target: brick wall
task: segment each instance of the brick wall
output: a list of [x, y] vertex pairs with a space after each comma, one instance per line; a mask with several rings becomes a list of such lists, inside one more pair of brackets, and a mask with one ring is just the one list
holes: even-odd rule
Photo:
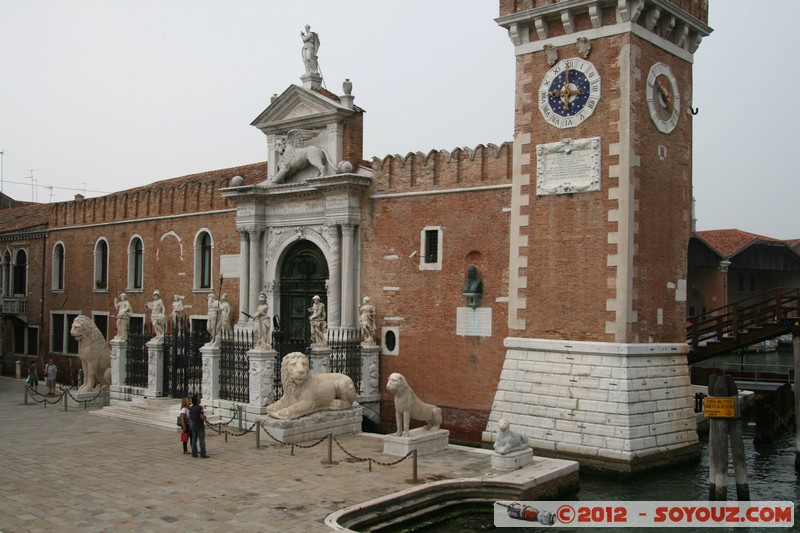
[[[65, 248], [65, 272], [66, 286], [63, 291], [53, 291], [45, 284], [48, 309], [77, 311], [90, 317], [94, 313], [109, 313], [109, 338], [116, 335], [114, 298], [125, 291], [136, 315], [146, 313], [148, 324], [150, 314], [144, 303], [150, 301], [154, 290], [158, 289], [169, 312], [174, 294], [185, 295], [184, 305], [193, 306], [185, 311], [187, 315], [206, 315], [208, 289], [197, 289], [195, 279], [195, 252], [196, 238], [200, 229], [208, 231], [212, 239], [212, 288], [214, 293], [227, 292], [238, 322], [239, 279], [235, 278], [220, 280], [220, 256], [239, 254], [239, 239], [235, 224], [235, 206], [220, 196], [219, 189], [228, 186], [233, 176], [243, 176], [247, 184], [261, 182], [266, 174], [266, 162], [158, 182], [145, 187], [97, 198], [52, 204], [50, 212], [50, 248], [45, 255], [49, 258], [56, 242], [62, 242]], [[134, 236], [141, 238], [143, 245], [143, 287], [137, 290], [128, 286], [129, 245]], [[106, 239], [109, 248], [107, 289], [98, 289], [94, 280], [95, 246], [99, 238]], [[51, 279], [52, 261], [46, 261], [45, 280]], [[44, 329], [49, 340], [50, 318], [46, 313]], [[41, 347], [49, 352], [49, 341]]]
[[[445, 414], [443, 426], [451, 431], [454, 439], [478, 441], [486, 423], [503, 360], [503, 340], [507, 331], [506, 303], [501, 299], [507, 294], [508, 236], [508, 179], [504, 172], [511, 152], [506, 144], [498, 148], [479, 147], [467, 158], [467, 151], [452, 152], [449, 159], [441, 152], [431, 152], [427, 158], [419, 154], [409, 154], [402, 167], [394, 156], [373, 165], [375, 171], [374, 194], [362, 221], [361, 294], [370, 296], [377, 310], [377, 326], [395, 326], [399, 328], [399, 356], [381, 355], [382, 399], [389, 402], [382, 410], [382, 420], [385, 430], [394, 428], [393, 396], [385, 391], [385, 381], [392, 372], [402, 373], [422, 400], [442, 407]], [[462, 291], [469, 265], [477, 266], [483, 285], [482, 307], [492, 308], [491, 337], [457, 336], [456, 309], [466, 306]], [[427, 226], [440, 227], [443, 233], [442, 270], [420, 270], [420, 232]]]

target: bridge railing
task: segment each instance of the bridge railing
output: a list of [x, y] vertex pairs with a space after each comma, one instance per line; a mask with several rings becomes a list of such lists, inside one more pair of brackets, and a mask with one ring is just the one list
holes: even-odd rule
[[689, 318], [686, 331], [687, 339], [693, 350], [711, 341], [721, 341], [728, 339], [738, 341], [742, 335], [751, 329], [780, 324], [787, 318], [800, 316], [800, 288], [777, 288], [706, 312], [704, 315]]

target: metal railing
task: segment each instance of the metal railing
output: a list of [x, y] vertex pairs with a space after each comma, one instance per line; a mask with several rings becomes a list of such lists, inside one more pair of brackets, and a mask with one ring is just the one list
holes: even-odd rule
[[222, 335], [220, 346], [221, 351], [220, 362], [220, 389], [219, 393], [221, 399], [247, 403], [249, 399], [249, 359], [247, 352], [254, 347], [255, 343], [253, 331], [239, 330]]

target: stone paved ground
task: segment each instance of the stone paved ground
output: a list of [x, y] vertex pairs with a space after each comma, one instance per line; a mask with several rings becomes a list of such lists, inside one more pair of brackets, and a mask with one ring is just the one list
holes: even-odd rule
[[[327, 454], [326, 442], [311, 449], [296, 449], [293, 457], [289, 447], [263, 441], [261, 450], [255, 448], [255, 435], [225, 439], [207, 430], [208, 460], [183, 455], [177, 432], [89, 415], [86, 410], [71, 407], [65, 413], [62, 405], [24, 404], [24, 381], [0, 376], [0, 532], [41, 531], [240, 531], [287, 532], [327, 531], [323, 518], [335, 510], [408, 488], [413, 469], [410, 459], [391, 467], [375, 465], [370, 473], [367, 463], [350, 463], [334, 442], [333, 458], [339, 465], [321, 465]], [[418, 478], [427, 481], [479, 476], [490, 471], [490, 457], [451, 446], [449, 451], [419, 457]], [[382, 441], [376, 437], [351, 435], [337, 438], [344, 448], [360, 457], [372, 457], [389, 463], [397, 458], [382, 456]]]

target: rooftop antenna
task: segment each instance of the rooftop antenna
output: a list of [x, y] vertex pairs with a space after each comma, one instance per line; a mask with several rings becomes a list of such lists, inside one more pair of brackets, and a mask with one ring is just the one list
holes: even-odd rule
[[53, 195], [54, 195], [53, 190], [53, 186], [47, 186], [47, 188], [49, 191], [49, 203], [52, 203]]
[[35, 202], [35, 183], [34, 174], [33, 176], [34, 171], [39, 169], [28, 169], [31, 175], [26, 178], [31, 180], [32, 194], [32, 201]]
[[87, 188], [86, 190], [87, 183], [85, 182], [81, 182], [81, 185], [83, 185], [83, 193], [82, 193], [85, 198]]
[[3, 190], [3, 167], [4, 151], [0, 149], [0, 194]]

